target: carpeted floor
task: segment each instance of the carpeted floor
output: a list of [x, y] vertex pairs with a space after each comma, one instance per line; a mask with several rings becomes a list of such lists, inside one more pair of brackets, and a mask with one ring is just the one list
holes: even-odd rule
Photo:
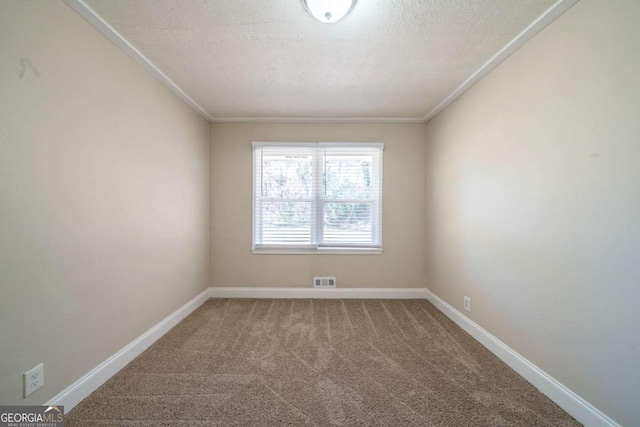
[[160, 426], [206, 425], [218, 426], [331, 426], [576, 426], [577, 422], [503, 363], [425, 300], [324, 300], [214, 299], [207, 302], [71, 411], [65, 420], [67, 426], [131, 425]]

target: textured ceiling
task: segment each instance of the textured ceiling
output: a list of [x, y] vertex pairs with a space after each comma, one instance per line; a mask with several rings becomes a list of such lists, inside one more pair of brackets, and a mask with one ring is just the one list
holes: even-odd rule
[[322, 24], [306, 13], [300, 0], [84, 0], [87, 5], [215, 119], [242, 118], [423, 118], [495, 54], [554, 4], [554, 0], [360, 0], [349, 15], [335, 24]]

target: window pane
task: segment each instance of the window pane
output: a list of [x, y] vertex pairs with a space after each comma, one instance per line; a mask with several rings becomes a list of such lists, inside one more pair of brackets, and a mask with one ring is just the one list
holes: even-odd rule
[[262, 229], [262, 244], [304, 244], [309, 245], [311, 241], [311, 233], [312, 219], [311, 202], [263, 202]]
[[312, 155], [295, 155], [269, 154], [263, 156], [262, 175], [262, 196], [269, 198], [291, 199], [302, 198], [311, 198], [312, 184]]
[[371, 203], [344, 203], [330, 202], [324, 204], [324, 218], [323, 243], [346, 244], [372, 244]]
[[253, 248], [258, 254], [263, 248], [266, 252], [293, 249], [307, 251], [317, 251], [336, 248], [361, 249], [381, 249], [382, 177], [382, 144], [372, 143], [254, 143], [254, 236]]
[[367, 199], [371, 198], [372, 192], [372, 172], [373, 159], [371, 155], [355, 154], [327, 154], [325, 162], [325, 198], [334, 199]]

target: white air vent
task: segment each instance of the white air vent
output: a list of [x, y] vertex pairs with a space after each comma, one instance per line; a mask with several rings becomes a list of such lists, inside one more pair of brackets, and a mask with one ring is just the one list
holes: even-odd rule
[[336, 286], [336, 278], [334, 277], [314, 277], [314, 282], [313, 280], [314, 288], [335, 288]]

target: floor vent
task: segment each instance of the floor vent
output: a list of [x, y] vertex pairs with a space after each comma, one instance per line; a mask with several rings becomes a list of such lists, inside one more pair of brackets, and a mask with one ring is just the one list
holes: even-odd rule
[[314, 288], [335, 288], [336, 286], [336, 278], [334, 277], [314, 277], [314, 282], [313, 280]]

